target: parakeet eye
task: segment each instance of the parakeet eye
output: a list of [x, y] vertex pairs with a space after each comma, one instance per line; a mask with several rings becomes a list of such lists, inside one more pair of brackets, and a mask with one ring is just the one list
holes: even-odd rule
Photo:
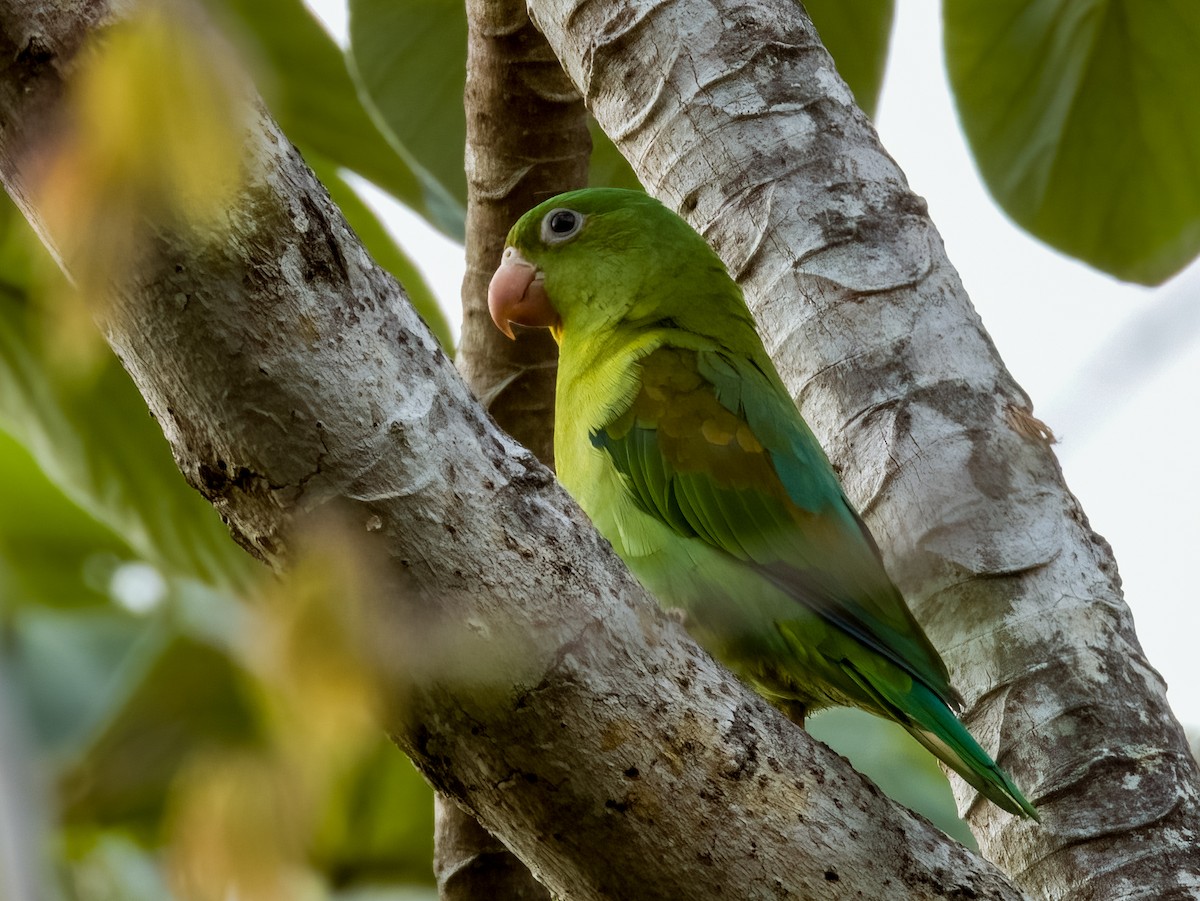
[[550, 244], [561, 243], [575, 236], [582, 226], [585, 216], [573, 210], [562, 208], [557, 208], [546, 214], [542, 221], [541, 236], [544, 242]]

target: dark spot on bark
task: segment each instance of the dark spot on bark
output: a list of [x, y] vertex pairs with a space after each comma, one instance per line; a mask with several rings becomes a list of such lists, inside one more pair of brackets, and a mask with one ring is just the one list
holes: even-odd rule
[[617, 801], [609, 798], [605, 803], [605, 807], [620, 813], [624, 813], [629, 809], [630, 805], [629, 800]]
[[698, 191], [694, 190], [687, 194], [680, 205], [680, 213], [685, 216], [693, 212], [696, 208], [698, 204]]
[[625, 776], [630, 779], [636, 779], [640, 777], [640, 772], [638, 768], [631, 766], [623, 772]]
[[741, 705], [735, 712], [732, 723], [723, 737], [734, 757], [734, 765], [723, 770], [721, 776], [736, 781], [751, 777], [758, 771], [758, 757], [757, 752], [758, 736], [754, 728], [754, 710], [748, 705]]
[[928, 217], [928, 205], [924, 198], [910, 191], [902, 191], [893, 195], [893, 207], [897, 212], [909, 214], [924, 218]]
[[700, 863], [706, 866], [711, 867], [715, 865], [711, 853], [707, 852], [699, 852], [696, 857]]
[[198, 469], [198, 474], [204, 488], [212, 495], [218, 495], [223, 493], [228, 481], [224, 473], [207, 463], [201, 463]]
[[[314, 253], [307, 257], [308, 268], [304, 275], [308, 282], [318, 278], [328, 282], [344, 285], [349, 281], [348, 268], [340, 247], [332, 231], [328, 218], [308, 194], [302, 194], [300, 200], [308, 215], [311, 229], [319, 229], [329, 256], [315, 256], [317, 246], [314, 241], [308, 245]], [[356, 317], [348, 316], [349, 320], [356, 321]]]
[[30, 76], [35, 78], [38, 71], [55, 59], [55, 54], [42, 35], [31, 35], [22, 49], [16, 54], [16, 62], [21, 66], [30, 69]]
[[256, 476], [252, 471], [245, 467], [239, 467], [233, 477], [232, 484], [241, 491], [246, 491], [250, 489]]
[[825, 880], [831, 882], [835, 882], [839, 881], [839, 877], [835, 870], [830, 869], [830, 870], [825, 871], [824, 876]]

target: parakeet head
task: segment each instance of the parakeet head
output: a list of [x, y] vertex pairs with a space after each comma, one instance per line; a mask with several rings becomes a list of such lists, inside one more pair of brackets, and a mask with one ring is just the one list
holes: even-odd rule
[[602, 330], [620, 323], [685, 315], [688, 307], [702, 300], [690, 287], [717, 284], [737, 292], [718, 257], [687, 223], [652, 197], [637, 191], [599, 188], [564, 193], [544, 202], [521, 217], [509, 233], [501, 264], [489, 286], [489, 311], [498, 329], [513, 338], [511, 324], [551, 328], [560, 341], [565, 332]]

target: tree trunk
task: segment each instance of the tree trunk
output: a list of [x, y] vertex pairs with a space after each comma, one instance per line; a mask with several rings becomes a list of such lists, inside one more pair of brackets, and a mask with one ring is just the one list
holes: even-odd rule
[[[467, 267], [462, 290], [463, 328], [458, 363], [468, 385], [503, 429], [533, 451], [542, 463], [552, 467], [554, 393], [558, 349], [546, 330], [523, 333], [520, 341], [510, 341], [493, 326], [487, 306], [487, 286], [499, 262], [508, 228], [524, 211], [549, 195], [586, 184], [591, 146], [585, 107], [540, 33], [532, 26], [521, 0], [472, 0], [466, 5], [469, 25], [466, 94], [468, 189], [466, 236]], [[512, 899], [549, 897], [524, 866], [454, 802], [439, 795], [436, 802], [437, 818], [435, 864], [442, 899]]]
[[[361, 529], [363, 544], [381, 560], [375, 627], [363, 650], [392, 676], [390, 730], [435, 786], [464, 804], [560, 897], [1021, 898], [999, 872], [896, 805], [733, 679], [660, 614], [542, 467], [484, 416], [388, 275], [375, 268], [262, 106], [249, 104], [244, 187], [229, 214], [226, 240], [201, 242], [185, 223], [155, 222], [135, 272], [99, 311], [105, 331], [163, 427], [186, 477], [219, 508], [242, 546], [281, 567], [296, 516], [336, 502]], [[1062, 499], [1049, 456], [994, 416], [995, 437], [966, 432], [973, 418], [1003, 402], [976, 389], [997, 363], [910, 197], [869, 180], [877, 164], [852, 116], [829, 145], [864, 166], [842, 174], [840, 213], [812, 229], [781, 216], [783, 202], [803, 210], [787, 179], [821, 171], [820, 153], [776, 182], [756, 182], [724, 210], [716, 200], [750, 146], [737, 127], [703, 130], [714, 148], [708, 158], [679, 133], [663, 132], [697, 172], [666, 174], [643, 159], [639, 173], [704, 223], [757, 297], [772, 278], [794, 277], [807, 306], [759, 303], [760, 313], [783, 317], [785, 338], [817, 328], [809, 314], [827, 308], [826, 337], [803, 363], [829, 397], [802, 396], [820, 430], [861, 410], [834, 454], [872, 449], [897, 463], [850, 474], [851, 490], [866, 499], [907, 587], [947, 586], [919, 594], [936, 640], [958, 633], [985, 662], [949, 654], [957, 678], [976, 703], [994, 666], [999, 695], [1027, 692], [1024, 714], [991, 724], [1009, 738], [1016, 718], [1030, 725], [1029, 742], [1008, 760], [1048, 812], [1045, 835], [992, 810], [991, 849], [1027, 867], [1021, 877], [1052, 895], [1129, 896], [1184, 897], [1180, 847], [1194, 817], [1195, 773], [1172, 756], [1159, 693], [1099, 640], [1133, 640], [1118, 600], [1098, 590], [1112, 584], [1082, 523], [1047, 511], [1043, 494]], [[0, 177], [34, 224], [40, 226], [30, 151], [55, 131], [66, 76], [85, 36], [124, 7], [93, 0], [0, 0], [0, 40], [9, 63], [0, 75]], [[1028, 659], [1001, 651], [996, 633], [974, 631], [994, 612], [991, 592], [971, 596], [982, 614], [952, 627], [946, 611], [969, 564], [996, 575], [1011, 565], [1008, 543], [965, 543], [952, 529], [916, 529], [946, 511], [948, 485], [967, 491], [951, 522], [965, 533], [981, 504], [999, 502], [1036, 482], [1022, 521], [1040, 539], [1082, 536], [1049, 561], [1028, 561], [1018, 585], [1002, 638], [1028, 653], [1023, 617], [1042, 616], [1042, 639], [1080, 664], [1065, 687], [1059, 657], [1044, 657], [1053, 682], [1009, 678]], [[1144, 882], [1130, 888], [1128, 854], [1117, 854], [1117, 871], [1080, 871], [1081, 860], [1131, 842], [1119, 809], [1082, 798], [1090, 778], [1125, 801], [1120, 775], [1141, 777], [1154, 799], [1162, 800], [1154, 762], [1176, 765], [1175, 805], [1140, 827]], [[691, 6], [666, 27], [655, 12], [623, 14], [598, 33], [592, 7], [577, 8], [569, 31], [623, 41], [628, 74], [645, 77], [636, 37], [648, 33], [677, 61], [704, 50], [708, 9]], [[1065, 732], [1076, 716], [1107, 715], [1113, 707], [1138, 709], [1149, 745], [1142, 768], [1129, 763], [1128, 727], [1116, 723], [1111, 768], [1062, 769], [1084, 740]], [[757, 47], [764, 70], [798, 46], [809, 62], [822, 56], [788, 7], [755, 26], [753, 5], [727, 15], [729, 46]], [[923, 350], [924, 328], [941, 327], [970, 365], [955, 379], [960, 403], [947, 405], [938, 376], [960, 353], [880, 361], [905, 323]], [[1105, 603], [1102, 616], [1065, 593], [1048, 611], [1024, 585], [1071, 566]], [[834, 279], [841, 254], [855, 255], [863, 231], [887, 252], [890, 212], [907, 238], [844, 284]], [[928, 444], [920, 456], [894, 439], [926, 438], [929, 419], [956, 424], [947, 443], [983, 456], [975, 466]], [[838, 88], [827, 66], [772, 76], [768, 92]], [[543, 11], [538, 16], [573, 78], [597, 101], [586, 65]], [[693, 68], [714, 95], [751, 84], [755, 65], [732, 72]], [[722, 113], [693, 90], [682, 123]], [[1058, 633], [1085, 609], [1098, 620], [1082, 638]], [[762, 221], [747, 243], [731, 225], [750, 207]], [[630, 150], [645, 133], [616, 127], [608, 109], [600, 119]], [[878, 339], [847, 367], [852, 330]], [[804, 112], [799, 101], [773, 119], [746, 122], [752, 133]], [[1056, 706], [1067, 689], [1088, 701], [1083, 714]], [[923, 474], [928, 494], [900, 499], [898, 490]], [[1095, 698], [1099, 663], [1112, 663], [1105, 699]], [[802, 256], [822, 277], [787, 275]], [[903, 298], [918, 288], [931, 310], [910, 309]], [[736, 113], [763, 88], [720, 103]], [[901, 502], [917, 505], [926, 518], [895, 516]], [[1008, 459], [1005, 483], [988, 474], [996, 459]], [[783, 343], [783, 369], [798, 365], [793, 343]], [[899, 521], [921, 537], [919, 546], [901, 539]], [[689, 192], [675, 189], [691, 179], [716, 179]], [[873, 404], [853, 406], [862, 392], [879, 396]], [[939, 561], [931, 573], [905, 560]], [[656, 123], [651, 105], [637, 122]]]
[[955, 793], [985, 853], [1033, 894], [1058, 898], [1196, 898], [1200, 867], [1197, 767], [1165, 699], [1165, 685], [1140, 651], [1109, 546], [1094, 532], [1068, 489], [1029, 400], [1005, 370], [967, 297], [920, 198], [913, 194], [845, 86], [799, 5], [786, 0], [665, 0], [534, 0], [532, 13], [597, 118], [651, 191], [683, 213], [710, 241], [742, 284], [785, 379], [885, 551], [886, 562], [968, 700], [966, 723], [1041, 807], [1043, 826], [998, 815], [955, 775]]

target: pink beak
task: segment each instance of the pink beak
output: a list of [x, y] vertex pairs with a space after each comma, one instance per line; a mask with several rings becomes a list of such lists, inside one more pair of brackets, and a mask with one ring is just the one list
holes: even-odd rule
[[532, 327], [553, 327], [560, 323], [560, 318], [545, 292], [542, 274], [534, 265], [525, 260], [515, 248], [509, 247], [504, 250], [501, 263], [491, 280], [488, 291], [488, 306], [491, 317], [497, 328], [511, 339], [516, 338], [510, 325], [515, 324]]

